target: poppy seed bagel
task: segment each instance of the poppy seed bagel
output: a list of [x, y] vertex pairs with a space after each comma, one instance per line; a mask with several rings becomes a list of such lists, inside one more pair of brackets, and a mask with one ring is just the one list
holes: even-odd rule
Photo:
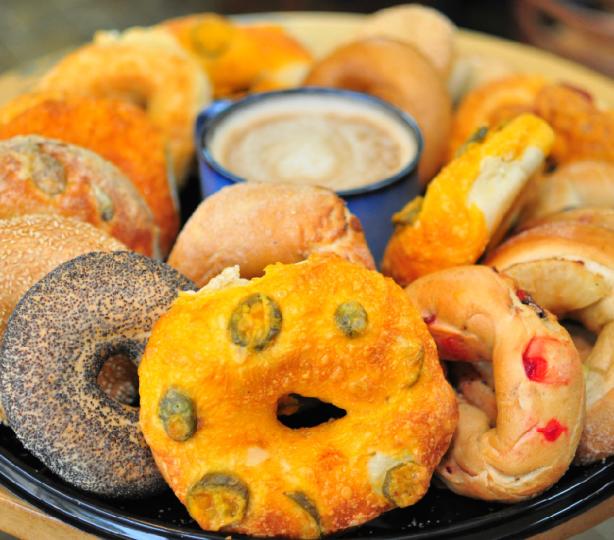
[[123, 405], [107, 396], [96, 383], [96, 377], [109, 356], [120, 354], [138, 364], [153, 325], [168, 308], [180, 290], [193, 289], [192, 282], [165, 264], [130, 252], [91, 252], [62, 264], [34, 285], [21, 299], [9, 320], [0, 352], [0, 392], [9, 423], [22, 443], [54, 473], [75, 486], [100, 495], [118, 497], [138, 497], [159, 491], [164, 484], [138, 426], [139, 408]]

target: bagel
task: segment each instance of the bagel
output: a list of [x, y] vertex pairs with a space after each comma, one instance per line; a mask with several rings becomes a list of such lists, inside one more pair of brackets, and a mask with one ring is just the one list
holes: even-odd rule
[[174, 192], [169, 183], [162, 135], [149, 121], [143, 112], [129, 103], [106, 99], [43, 93], [36, 93], [20, 96], [0, 109], [0, 140], [20, 135], [36, 134], [86, 148], [95, 152], [118, 167], [131, 181], [150, 207], [160, 231], [160, 245], [163, 255], [167, 254], [178, 231], [179, 223]]
[[529, 195], [529, 199], [522, 211], [518, 227], [524, 229], [531, 227], [535, 223], [551, 214], [587, 207], [602, 208], [614, 208], [614, 163], [599, 161], [579, 161], [561, 165], [552, 173], [539, 178], [537, 182], [533, 183]]
[[472, 402], [460, 393], [459, 422], [450, 450], [437, 469], [440, 477], [451, 490], [459, 494], [481, 499], [505, 502], [515, 502], [536, 496], [551, 486], [565, 473], [573, 458], [582, 432], [585, 404], [582, 365], [569, 334], [557, 322], [554, 316], [540, 307], [514, 285], [513, 281], [487, 267], [472, 266], [446, 269], [418, 279], [405, 290], [426, 321], [443, 359], [475, 363], [492, 361], [494, 394], [496, 399], [496, 419], [489, 418], [489, 408], [481, 409], [473, 391]]
[[252, 24], [243, 26], [234, 24], [227, 18], [211, 13], [205, 13], [186, 16], [162, 22], [161, 28], [171, 33], [183, 47], [197, 58], [201, 67], [211, 79], [215, 98], [222, 98], [232, 96], [246, 92], [261, 92], [299, 85], [312, 63], [311, 54], [300, 43], [278, 26], [272, 25]]
[[36, 136], [14, 138], [0, 142], [0, 220], [20, 215], [37, 213], [58, 214], [88, 222], [124, 243], [129, 249], [160, 259], [159, 232], [150, 209], [133, 185], [116, 167], [92, 152], [76, 146]]
[[0, 221], [0, 301], [0, 340], [10, 314], [22, 295], [37, 281], [60, 264], [77, 256], [92, 251], [117, 251], [126, 249], [124, 245], [104, 232], [87, 223], [55, 215], [26, 215]]
[[606, 228], [614, 231], [614, 208], [600, 208], [588, 207], [586, 208], [580, 208], [565, 210], [536, 219], [521, 223], [517, 228], [518, 232], [550, 223], [565, 222], [569, 221]]
[[586, 91], [564, 84], [546, 85], [536, 96], [534, 107], [534, 112], [550, 124], [555, 132], [556, 136], [551, 155], [552, 161], [557, 164], [583, 160], [596, 160], [614, 162], [614, 111], [610, 110], [604, 111], [598, 109], [595, 105], [591, 96]]
[[484, 139], [468, 144], [465, 152], [445, 167], [428, 187], [425, 196], [415, 198], [393, 217], [395, 230], [386, 248], [381, 270], [402, 285], [406, 285], [419, 276], [448, 267], [474, 263], [482, 254], [492, 236], [498, 234], [498, 228], [533, 173], [541, 167], [552, 143], [553, 133], [547, 124], [533, 115], [521, 115], [498, 131], [483, 135]]
[[108, 397], [96, 383], [97, 374], [108, 357], [120, 355], [138, 364], [153, 323], [168, 307], [179, 291], [193, 287], [189, 281], [165, 264], [134, 253], [124, 252], [105, 253], [96, 252], [82, 255], [59, 266], [34, 285], [22, 298], [9, 319], [0, 351], [0, 391], [8, 422], [22, 444], [47, 467], [65, 481], [84, 490], [109, 497], [139, 497], [159, 491], [164, 485], [138, 426], [138, 409], [121, 404]]
[[491, 265], [515, 278], [521, 287], [534, 297], [536, 301], [562, 318], [570, 318], [578, 321], [590, 331], [597, 335], [597, 340], [585, 361], [587, 397], [587, 416], [585, 428], [575, 461], [582, 464], [590, 463], [614, 454], [614, 363], [612, 356], [614, 341], [614, 231], [576, 222], [560, 222], [533, 228], [514, 237], [500, 247], [487, 262]]
[[513, 118], [519, 114], [532, 112], [537, 94], [548, 83], [544, 77], [537, 75], [518, 74], [496, 79], [485, 84], [478, 86], [464, 97], [454, 115], [449, 141], [447, 160], [451, 160], [462, 146], [478, 130], [483, 127], [495, 127]]
[[[427, 330], [401, 289], [378, 273], [335, 256], [317, 254], [298, 264], [268, 266], [264, 276], [248, 282], [239, 279], [237, 268], [227, 270], [196, 294], [182, 294], [155, 326], [139, 368], [142, 430], [162, 473], [181, 502], [203, 529], [263, 536], [313, 538], [368, 521], [385, 510], [412, 505], [426, 493], [432, 472], [447, 447], [456, 422], [456, 402], [452, 391], [444, 377]], [[314, 427], [290, 429], [276, 418], [286, 396], [297, 394], [333, 404], [347, 414]]]
[[424, 148], [418, 169], [421, 182], [426, 183], [434, 176], [443, 162], [451, 123], [451, 102], [443, 80], [428, 60], [412, 46], [385, 38], [370, 38], [342, 46], [323, 59], [315, 63], [304, 82], [308, 85], [344, 88], [368, 93], [387, 101], [413, 116], [417, 121], [424, 139]]
[[169, 145], [174, 170], [178, 182], [183, 185], [194, 155], [193, 127], [197, 113], [211, 100], [210, 84], [196, 63], [178, 44], [170, 35], [157, 29], [137, 29], [120, 32], [101, 32], [96, 35], [94, 43], [88, 44], [67, 55], [44, 76], [39, 85], [40, 90], [67, 92], [100, 97], [126, 100], [143, 109], [153, 124], [161, 130]]
[[201, 286], [228, 266], [239, 265], [243, 277], [249, 278], [261, 275], [266, 266], [276, 262], [291, 263], [303, 260], [312, 252], [331, 252], [374, 269], [374, 263], [366, 243], [359, 220], [349, 212], [342, 199], [329, 190], [317, 187], [288, 184], [274, 184], [246, 182], [227, 187], [204, 200], [189, 219], [180, 234], [168, 260], [169, 264]]
[[366, 17], [357, 34], [358, 39], [373, 37], [385, 37], [409, 44], [418, 49], [432, 64], [444, 80], [450, 72], [454, 56], [454, 36], [456, 28], [449, 18], [436, 9], [420, 5], [413, 4], [411, 5], [399, 5], [380, 10]]
[[[87, 223], [55, 215], [26, 215], [8, 219], [0, 219], [0, 305], [0, 344], [9, 317], [22, 295], [35, 283], [58, 265], [79, 255], [92, 251], [111, 251], [126, 250], [125, 246], [104, 232]], [[6, 423], [6, 416], [0, 402], [0, 422]]]

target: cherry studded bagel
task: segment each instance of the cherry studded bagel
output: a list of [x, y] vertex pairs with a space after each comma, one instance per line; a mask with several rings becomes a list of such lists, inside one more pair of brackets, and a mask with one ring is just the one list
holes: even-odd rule
[[492, 418], [488, 397], [474, 387], [468, 395], [460, 393], [459, 422], [450, 450], [438, 468], [438, 473], [449, 488], [459, 494], [482, 499], [513, 502], [536, 496], [552, 485], [564, 474], [573, 458], [582, 432], [584, 416], [584, 386], [581, 362], [569, 335], [557, 322], [555, 317], [533, 302], [526, 301], [512, 280], [487, 267], [467, 266], [439, 271], [414, 281], [405, 291], [419, 310], [437, 344], [441, 358], [454, 361], [472, 362], [480, 369], [483, 362], [492, 362], [494, 391], [496, 400], [496, 417]]
[[0, 393], [9, 424], [23, 445], [52, 471], [66, 481], [84, 490], [111, 497], [135, 497], [147, 495], [162, 488], [163, 482], [138, 427], [138, 409], [110, 399], [96, 383], [97, 375], [107, 359], [119, 355], [138, 363], [153, 324], [168, 307], [179, 291], [193, 286], [188, 280], [163, 263], [129, 252], [100, 253], [94, 252], [78, 257], [59, 266], [33, 286], [22, 298], [9, 319], [0, 353]]
[[561, 318], [574, 319], [598, 337], [584, 361], [587, 397], [587, 414], [586, 423], [576, 457], [578, 463], [588, 463], [614, 455], [614, 360], [612, 354], [614, 343], [614, 230], [581, 223], [559, 222], [533, 228], [507, 241], [493, 254], [488, 263], [510, 275], [538, 302]]
[[[306, 261], [290, 265], [278, 264], [267, 267], [264, 277], [238, 281], [238, 269], [227, 269], [197, 293], [181, 294], [168, 313], [156, 324], [139, 369], [142, 430], [165, 480], [202, 528], [262, 536], [312, 538], [360, 524], [391, 508], [410, 506], [425, 494], [434, 468], [448, 446], [457, 419], [456, 402], [437, 359], [435, 346], [423, 322], [400, 288], [380, 274], [332, 255], [313, 255]], [[291, 429], [277, 420], [280, 414], [290, 414], [288, 396], [319, 399], [344, 410], [345, 416], [316, 426]]]

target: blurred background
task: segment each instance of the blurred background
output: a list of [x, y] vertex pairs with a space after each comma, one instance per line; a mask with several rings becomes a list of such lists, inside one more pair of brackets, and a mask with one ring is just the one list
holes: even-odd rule
[[[195, 12], [212, 11], [228, 14], [274, 11], [299, 11], [304, 10], [370, 12], [401, 2], [356, 0], [287, 0], [251, 2], [241, 0], [0, 0], [0, 71], [8, 70], [50, 53], [83, 43], [98, 29], [121, 29], [131, 26], [152, 24], [167, 18]], [[420, 3], [430, 5], [444, 12], [459, 26], [511, 39], [530, 43], [576, 60], [614, 77], [614, 0], [424, 0]]]

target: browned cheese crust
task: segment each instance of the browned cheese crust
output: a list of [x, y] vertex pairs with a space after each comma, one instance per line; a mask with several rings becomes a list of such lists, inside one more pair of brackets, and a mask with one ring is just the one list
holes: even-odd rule
[[112, 497], [139, 497], [159, 491], [164, 485], [139, 428], [138, 409], [110, 399], [96, 383], [96, 377], [106, 359], [119, 353], [138, 365], [152, 326], [181, 290], [193, 287], [189, 281], [165, 264], [134, 253], [126, 252], [105, 253], [95, 252], [80, 256], [61, 265], [39, 281], [22, 297], [9, 320], [0, 352], [0, 393], [9, 424], [25, 447], [53, 472], [72, 485], [97, 494]]
[[277, 262], [290, 263], [301, 261], [313, 252], [331, 252], [370, 268], [374, 266], [359, 220], [348, 211], [343, 200], [332, 192], [323, 188], [285, 184], [262, 184], [249, 182], [227, 187], [203, 201], [183, 228], [169, 257], [169, 264], [191, 279], [199, 286], [203, 286], [214, 276], [228, 266], [239, 265], [242, 277], [248, 278], [260, 276], [267, 265]]
[[575, 460], [580, 463], [590, 463], [614, 454], [614, 362], [612, 358], [614, 347], [614, 231], [606, 228], [572, 221], [562, 221], [543, 225], [526, 231], [514, 237], [500, 247], [489, 260], [489, 264], [510, 275], [542, 305], [560, 317], [574, 319], [598, 337], [584, 361], [587, 399], [587, 413], [586, 424]]
[[[366, 522], [390, 508], [410, 506], [427, 491], [433, 470], [448, 446], [457, 418], [456, 400], [438, 362], [436, 348], [426, 328], [402, 290], [391, 279], [332, 255], [313, 255], [306, 261], [291, 265], [270, 265], [262, 278], [232, 283], [226, 272], [196, 294], [181, 294], [168, 313], [156, 324], [139, 369], [142, 429], [162, 474], [203, 529], [266, 536], [313, 538]], [[291, 394], [317, 398], [346, 410], [346, 416], [316, 426], [290, 429], [275, 416], [280, 400]]]
[[58, 141], [37, 136], [15, 137], [0, 143], [0, 220], [25, 214], [58, 214], [90, 223], [121, 241], [130, 249], [149, 256], [160, 258], [159, 231], [150, 209], [128, 178], [109, 162], [88, 150]]
[[[438, 474], [450, 489], [462, 495], [488, 500], [515, 502], [536, 496], [557, 482], [567, 470], [574, 456], [584, 425], [585, 395], [581, 361], [569, 335], [552, 314], [545, 311], [508, 278], [485, 266], [463, 266], [436, 272], [415, 281], [405, 290], [428, 324], [443, 359], [471, 363], [479, 377], [461, 375], [459, 424], [449, 451], [438, 467]], [[492, 362], [492, 370], [483, 369]]]

